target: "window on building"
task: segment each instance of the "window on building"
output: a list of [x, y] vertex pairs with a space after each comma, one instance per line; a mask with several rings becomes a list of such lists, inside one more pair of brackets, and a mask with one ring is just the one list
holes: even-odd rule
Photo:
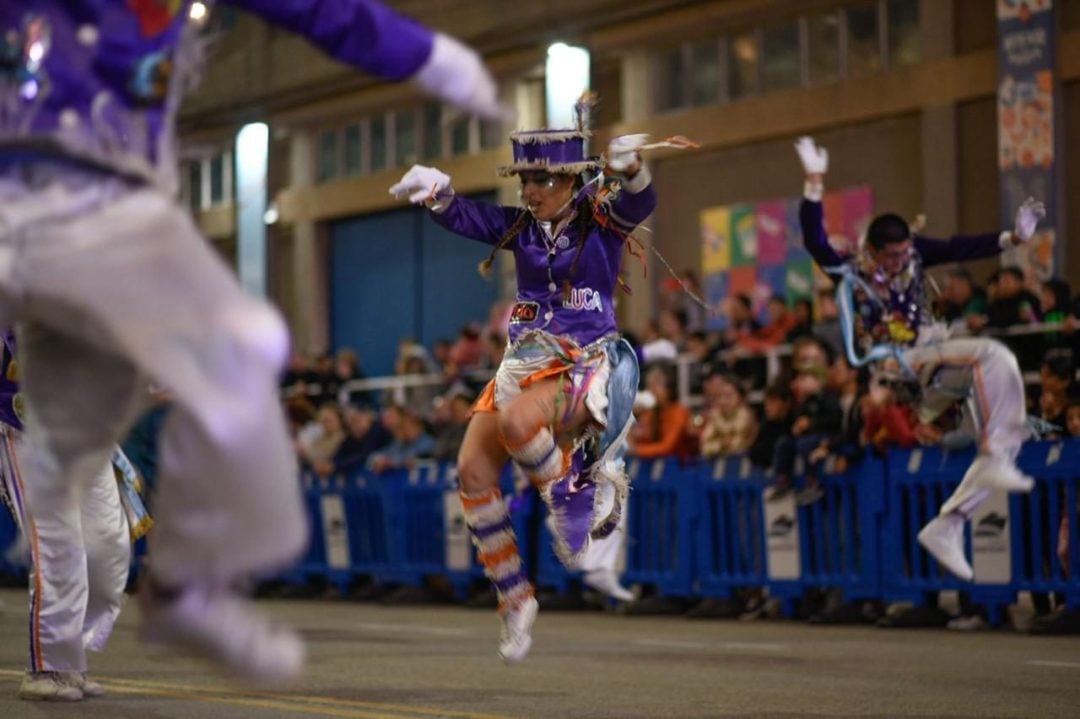
[[371, 118], [369, 125], [370, 131], [370, 172], [376, 172], [386, 169], [388, 164], [387, 141], [387, 120], [385, 114], [380, 114]]
[[214, 155], [211, 159], [209, 164], [210, 176], [210, 205], [214, 206], [222, 204], [226, 200], [225, 191], [225, 169], [224, 156], [220, 153]]
[[416, 112], [412, 110], [403, 110], [394, 114], [395, 163], [399, 165], [412, 165], [418, 161], [416, 137]]
[[199, 212], [203, 209], [202, 186], [202, 162], [196, 160], [188, 163], [187, 170], [187, 181], [188, 205], [192, 212]]
[[759, 48], [757, 32], [749, 31], [744, 33], [730, 37], [727, 44], [728, 93], [730, 99], [738, 99], [756, 93], [759, 88]]
[[690, 104], [697, 106], [714, 104], [720, 100], [720, 45], [716, 38], [695, 44], [690, 47]]
[[506, 140], [507, 133], [503, 123], [491, 121], [481, 121], [480, 132], [481, 148], [485, 150], [499, 148]]
[[762, 35], [761, 56], [762, 60], [761, 67], [762, 87], [764, 91], [773, 91], [797, 86], [801, 84], [801, 58], [798, 23], [793, 22], [785, 24], [763, 27]]
[[837, 81], [840, 76], [840, 22], [838, 13], [832, 12], [807, 18], [808, 64], [808, 80], [811, 85], [821, 85]]
[[363, 150], [362, 129], [361, 124], [353, 124], [346, 127], [343, 135], [344, 153], [343, 157], [344, 163], [344, 175], [349, 176], [355, 176], [363, 173], [363, 161], [362, 154]]
[[846, 9], [847, 29], [847, 65], [849, 77], [860, 77], [878, 72], [881, 68], [881, 47], [878, 20], [878, 4], [874, 3], [863, 3]]
[[316, 173], [316, 179], [321, 182], [329, 180], [339, 175], [338, 138], [337, 130], [324, 130], [319, 134], [318, 143], [318, 151]]
[[440, 105], [433, 103], [426, 103], [423, 110], [423, 158], [428, 159], [434, 159], [442, 156], [442, 114]]
[[457, 118], [450, 127], [451, 151], [452, 155], [465, 155], [470, 153], [470, 136], [472, 119], [468, 116]]
[[666, 111], [686, 107], [685, 87], [684, 56], [683, 47], [679, 46], [660, 53], [658, 60], [656, 82], [656, 105], [658, 111]]
[[890, 68], [918, 63], [921, 58], [921, 49], [919, 23], [919, 3], [912, 0], [887, 0], [886, 6], [888, 29], [888, 46]]

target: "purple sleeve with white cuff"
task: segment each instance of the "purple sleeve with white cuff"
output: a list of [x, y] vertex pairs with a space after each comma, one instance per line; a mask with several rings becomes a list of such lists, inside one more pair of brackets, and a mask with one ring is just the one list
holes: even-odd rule
[[302, 35], [336, 59], [388, 80], [400, 80], [413, 76], [431, 55], [433, 33], [418, 23], [402, 16], [380, 3], [370, 0], [222, 0], [222, 2], [251, 12], [274, 24]]

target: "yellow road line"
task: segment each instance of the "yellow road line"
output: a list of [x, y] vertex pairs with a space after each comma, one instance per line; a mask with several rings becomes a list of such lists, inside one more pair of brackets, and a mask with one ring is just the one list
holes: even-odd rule
[[[353, 719], [412, 719], [416, 717], [458, 717], [462, 719], [514, 719], [505, 715], [483, 714], [473, 712], [408, 705], [322, 697], [318, 696], [239, 690], [229, 687], [214, 687], [100, 676], [95, 674], [94, 679], [111, 692], [172, 698], [194, 701], [256, 707], [291, 712], [300, 712]], [[22, 678], [23, 672], [0, 669], [0, 677]]]

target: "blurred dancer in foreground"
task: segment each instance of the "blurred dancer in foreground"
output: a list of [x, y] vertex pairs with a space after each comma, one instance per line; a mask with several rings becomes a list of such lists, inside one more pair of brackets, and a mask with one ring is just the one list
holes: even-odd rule
[[[233, 589], [240, 578], [286, 564], [302, 550], [307, 534], [296, 469], [277, 396], [277, 377], [288, 351], [288, 335], [280, 315], [263, 301], [247, 295], [175, 200], [177, 184], [175, 121], [182, 91], [201, 70], [199, 24], [212, 4], [182, 0], [21, 0], [0, 5], [0, 326], [17, 325], [30, 457], [24, 479], [43, 500], [31, 509], [42, 520], [64, 510], [93, 480], [136, 413], [147, 380], [168, 388], [176, 400], [162, 431], [160, 479], [155, 499], [158, 515], [149, 580], [142, 596], [144, 638], [189, 647], [252, 679], [271, 681], [298, 673], [304, 649], [296, 634], [267, 624]], [[413, 78], [433, 93], [469, 111], [498, 117], [495, 87], [475, 53], [371, 0], [232, 0], [228, 3], [305, 36], [341, 62], [390, 80]]]

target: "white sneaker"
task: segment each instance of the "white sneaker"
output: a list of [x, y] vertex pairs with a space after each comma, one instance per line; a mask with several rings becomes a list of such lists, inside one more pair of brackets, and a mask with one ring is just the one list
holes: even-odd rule
[[921, 530], [917, 537], [920, 544], [946, 569], [964, 581], [973, 581], [973, 569], [967, 561], [964, 552], [964, 531], [965, 518], [957, 513], [936, 517]]
[[70, 685], [78, 688], [82, 693], [84, 698], [99, 698], [105, 696], [106, 693], [104, 687], [99, 683], [90, 679], [86, 672], [63, 672], [62, 679]]
[[26, 700], [72, 702], [82, 701], [84, 695], [81, 689], [68, 681], [63, 673], [57, 672], [29, 672], [25, 674], [19, 689], [18, 698]]
[[515, 609], [506, 611], [501, 617], [502, 629], [498, 652], [503, 661], [509, 664], [518, 662], [525, 658], [532, 644], [531, 630], [536, 618], [539, 606], [535, 597], [530, 597]]
[[214, 591], [195, 586], [184, 589], [177, 597], [164, 601], [152, 595], [148, 587], [143, 600], [143, 622], [140, 633], [144, 641], [175, 645], [216, 661], [245, 679], [259, 683], [276, 683], [295, 677], [303, 668], [305, 650], [301, 639], [289, 629], [273, 626], [257, 612], [252, 604], [227, 591]]
[[979, 487], [998, 489], [1008, 492], [1030, 492], [1034, 486], [1034, 480], [1021, 472], [1013, 462], [1002, 457], [991, 454], [979, 454], [968, 471], [972, 472], [975, 485]]
[[583, 580], [587, 585], [606, 595], [619, 601], [627, 602], [632, 601], [635, 597], [631, 591], [620, 584], [617, 577], [613, 571], [608, 569], [601, 569], [588, 572], [584, 575]]
[[986, 622], [978, 614], [969, 616], [959, 616], [949, 621], [946, 626], [949, 630], [960, 631], [976, 631], [986, 628]]

